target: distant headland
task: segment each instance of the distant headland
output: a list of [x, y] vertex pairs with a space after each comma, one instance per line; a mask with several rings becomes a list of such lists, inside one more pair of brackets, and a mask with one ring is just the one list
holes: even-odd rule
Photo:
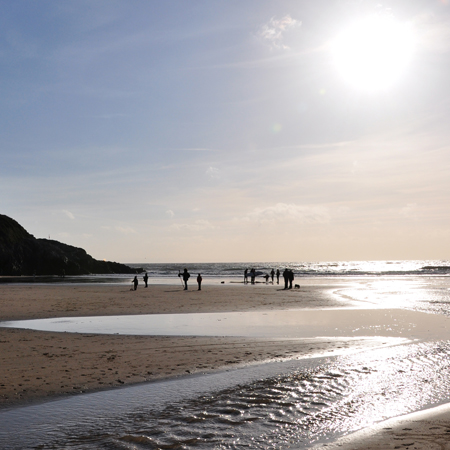
[[0, 276], [67, 275], [110, 274], [116, 273], [125, 274], [141, 273], [143, 269], [132, 268], [124, 264], [114, 262], [97, 260], [90, 256], [84, 249], [72, 246], [51, 239], [38, 239], [29, 233], [15, 220], [5, 215], [0, 214]]

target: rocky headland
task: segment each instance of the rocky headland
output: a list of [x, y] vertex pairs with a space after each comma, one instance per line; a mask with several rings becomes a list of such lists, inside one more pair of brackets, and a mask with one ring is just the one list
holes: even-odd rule
[[142, 269], [133, 268], [121, 263], [97, 260], [90, 256], [84, 249], [65, 244], [54, 240], [36, 238], [25, 230], [20, 224], [10, 217], [0, 214], [0, 276], [67, 275], [110, 274], [116, 273], [127, 274], [141, 273]]

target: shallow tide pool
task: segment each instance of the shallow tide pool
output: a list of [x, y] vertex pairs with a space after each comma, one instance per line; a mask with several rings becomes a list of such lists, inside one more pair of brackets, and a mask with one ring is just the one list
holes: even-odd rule
[[135, 315], [61, 318], [0, 322], [0, 326], [6, 327], [23, 328], [45, 331], [109, 334], [186, 336], [228, 336], [286, 338], [308, 338], [322, 336], [388, 336], [426, 339], [430, 337], [446, 339], [450, 334], [450, 318], [434, 314], [397, 309], [338, 309], [329, 310], [304, 310], [185, 314]]

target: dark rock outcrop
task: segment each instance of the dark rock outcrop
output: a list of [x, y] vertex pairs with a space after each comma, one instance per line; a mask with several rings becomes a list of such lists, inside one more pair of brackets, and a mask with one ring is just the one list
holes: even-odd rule
[[26, 231], [19, 223], [5, 215], [0, 215], [0, 275], [5, 276], [34, 275], [78, 275], [119, 273], [124, 274], [133, 274], [142, 272], [142, 269], [135, 269], [121, 263], [96, 260], [86, 253], [84, 249], [71, 246], [54, 240], [44, 239], [37, 239]]

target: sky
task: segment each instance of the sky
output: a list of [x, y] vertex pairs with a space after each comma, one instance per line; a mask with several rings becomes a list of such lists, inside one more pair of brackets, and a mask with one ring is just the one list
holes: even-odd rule
[[123, 262], [219, 262], [450, 259], [450, 2], [445, 0], [396, 0], [381, 2], [358, 0], [191, 0], [86, 0], [0, 0], [0, 213], [13, 218], [37, 238], [49, 238], [84, 249], [95, 258]]

